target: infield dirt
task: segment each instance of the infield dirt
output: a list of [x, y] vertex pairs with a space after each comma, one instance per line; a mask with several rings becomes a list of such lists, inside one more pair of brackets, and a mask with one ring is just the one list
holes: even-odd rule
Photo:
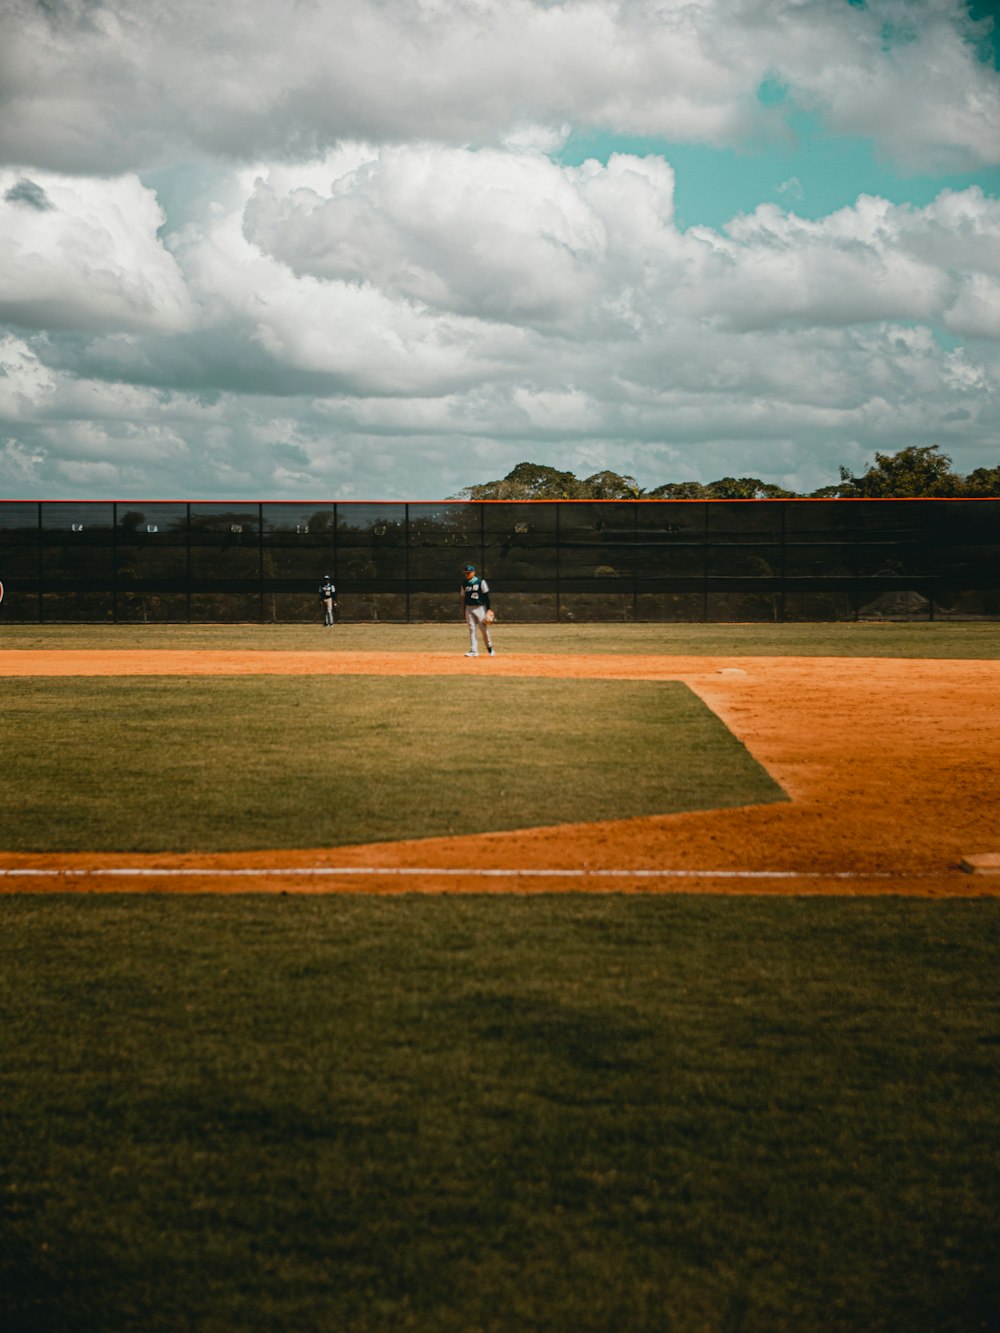
[[[983, 896], [1000, 894], [1000, 875], [970, 875], [959, 869], [960, 860], [1000, 849], [1000, 664], [970, 660], [518, 654], [475, 661], [449, 654], [133, 651], [29, 651], [0, 651], [0, 676], [211, 675], [490, 675], [683, 681], [718, 715], [790, 796], [789, 803], [478, 835], [322, 849], [206, 855], [0, 854], [0, 892], [51, 891], [266, 892], [699, 892], [870, 895]], [[601, 870], [646, 872], [603, 879]]]

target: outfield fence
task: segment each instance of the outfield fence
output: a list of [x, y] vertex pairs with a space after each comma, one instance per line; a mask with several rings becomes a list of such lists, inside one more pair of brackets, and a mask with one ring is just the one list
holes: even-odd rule
[[470, 560], [491, 580], [503, 620], [518, 622], [949, 620], [1000, 619], [1000, 500], [577, 501], [395, 503], [56, 501], [0, 501], [0, 622], [306, 622], [321, 619], [317, 585], [329, 573], [337, 583], [340, 619], [351, 622], [440, 620], [454, 615], [460, 566]]

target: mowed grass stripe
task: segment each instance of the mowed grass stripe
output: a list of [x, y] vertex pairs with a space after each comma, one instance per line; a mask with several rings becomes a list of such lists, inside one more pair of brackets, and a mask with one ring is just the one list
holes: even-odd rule
[[171, 1333], [178, 1329], [462, 1333], [474, 1331], [833, 1333], [840, 1330], [965, 1332], [997, 1328], [1000, 1183], [1000, 902], [585, 898], [9, 898], [0, 900], [0, 1322], [6, 1330]]
[[[664, 623], [519, 624], [505, 621], [501, 598], [497, 598], [500, 619], [494, 636], [502, 654], [596, 653], [676, 655], [902, 657], [956, 659], [995, 659], [1000, 657], [1000, 622]], [[436, 651], [460, 656], [469, 642], [463, 622], [444, 624], [346, 623], [328, 631], [318, 624], [167, 625], [103, 624], [2, 625], [0, 650], [154, 650], [297, 651], [323, 654], [363, 651], [416, 654]]]
[[212, 851], [323, 846], [462, 834], [752, 804], [784, 799], [780, 788], [714, 714], [683, 683], [489, 679], [260, 677], [10, 680], [5, 683], [4, 761], [0, 767], [0, 849], [12, 851]]

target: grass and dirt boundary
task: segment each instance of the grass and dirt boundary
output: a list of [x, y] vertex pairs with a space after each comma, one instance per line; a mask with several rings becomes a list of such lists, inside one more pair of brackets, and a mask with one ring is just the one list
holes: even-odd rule
[[[284, 736], [295, 704], [339, 691], [376, 726], [379, 700], [413, 688], [421, 704], [442, 695], [545, 700], [606, 693], [633, 753], [648, 690], [691, 697], [696, 720], [707, 706], [788, 800], [343, 845], [189, 852], [4, 850], [0, 864], [44, 873], [4, 883], [0, 906], [0, 1321], [10, 1333], [305, 1331], [763, 1333], [832, 1331], [968, 1333], [1000, 1323], [995, 1257], [1000, 1239], [1000, 901], [956, 866], [960, 853], [990, 850], [997, 825], [996, 633], [927, 634], [928, 655], [890, 650], [835, 653], [825, 627], [809, 653], [775, 651], [774, 627], [737, 627], [743, 652], [728, 654], [720, 637], [621, 649], [621, 628], [582, 642], [556, 631], [508, 638], [496, 661], [464, 662], [460, 624], [449, 632], [398, 628], [393, 644], [327, 639], [322, 649], [237, 627], [185, 641], [38, 629], [0, 641], [4, 696], [34, 703], [34, 742], [60, 772], [57, 737], [73, 726], [68, 699], [79, 689], [82, 736], [101, 710], [213, 686], [216, 709], [287, 685]], [[191, 874], [159, 882], [117, 873], [136, 863]], [[134, 708], [120, 763], [157, 716]], [[519, 894], [476, 870], [524, 870]], [[611, 893], [595, 868], [637, 871]], [[487, 747], [477, 757], [496, 782], [503, 755]], [[128, 654], [129, 674], [109, 675], [108, 650]], [[638, 877], [656, 869], [694, 872], [678, 880]], [[727, 882], [698, 877], [707, 870], [755, 875]], [[204, 871], [261, 870], [249, 880]]]

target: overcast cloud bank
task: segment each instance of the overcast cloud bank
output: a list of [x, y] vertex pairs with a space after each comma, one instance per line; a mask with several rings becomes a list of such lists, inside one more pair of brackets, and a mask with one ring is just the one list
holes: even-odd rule
[[[703, 0], [699, 3], [398, 3], [288, 6], [259, 0], [225, 14], [174, 0], [166, 6], [13, 0], [0, 26], [0, 422], [0, 495], [441, 497], [530, 458], [584, 473], [609, 466], [644, 483], [750, 473], [802, 491], [835, 480], [839, 463], [859, 468], [873, 452], [938, 442], [964, 471], [996, 463], [1000, 333], [1000, 80], [982, 45], [987, 33], [957, 0]], [[897, 167], [976, 175], [921, 206], [864, 194], [824, 217], [797, 216], [793, 188], [719, 227], [677, 224], [671, 151], [613, 152], [612, 134], [778, 153], [804, 112], [820, 118], [826, 135], [868, 135]], [[576, 165], [560, 160], [560, 145], [581, 125], [608, 134], [609, 152]]]

